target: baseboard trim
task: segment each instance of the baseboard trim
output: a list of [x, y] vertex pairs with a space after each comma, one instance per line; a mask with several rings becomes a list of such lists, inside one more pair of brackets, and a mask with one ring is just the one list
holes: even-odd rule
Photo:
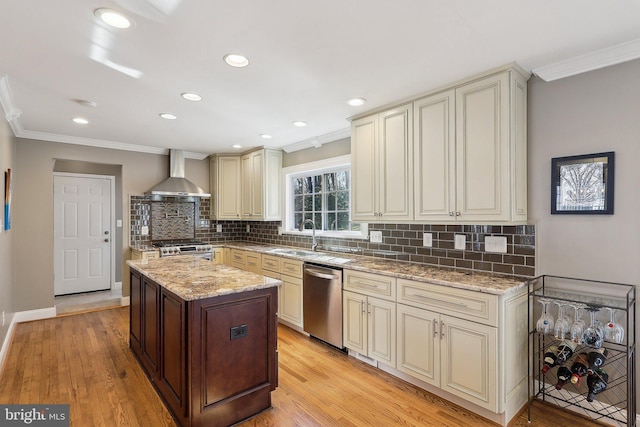
[[130, 296], [124, 296], [120, 298], [121, 307], [122, 306], [129, 306], [130, 304]]
[[5, 360], [8, 353], [9, 345], [12, 340], [16, 322], [15, 321], [15, 316], [14, 314], [8, 328], [7, 333], [0, 349], [0, 373], [4, 372], [3, 371]]
[[15, 322], [18, 323], [24, 322], [44, 319], [56, 317], [57, 313], [55, 306], [54, 307], [32, 310], [24, 311], [15, 313], [14, 318]]

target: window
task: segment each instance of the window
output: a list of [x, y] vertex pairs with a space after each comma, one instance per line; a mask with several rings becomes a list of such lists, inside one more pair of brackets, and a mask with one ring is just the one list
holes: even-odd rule
[[313, 221], [317, 230], [350, 230], [350, 170], [344, 169], [324, 173], [292, 178], [294, 204], [294, 226], [306, 220]]
[[[337, 237], [361, 237], [361, 224], [350, 222], [350, 189], [351, 185], [350, 160], [348, 156], [295, 166], [284, 169], [286, 188], [286, 199], [284, 232], [298, 233], [300, 223], [309, 219], [315, 224], [316, 234]], [[304, 233], [308, 233], [312, 226], [306, 224]]]

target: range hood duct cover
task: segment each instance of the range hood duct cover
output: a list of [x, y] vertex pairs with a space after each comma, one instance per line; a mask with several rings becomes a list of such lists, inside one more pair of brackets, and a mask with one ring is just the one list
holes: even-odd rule
[[172, 196], [183, 196], [212, 197], [207, 193], [197, 185], [185, 178], [185, 162], [183, 150], [170, 149], [170, 177], [155, 186], [146, 193], [151, 195]]

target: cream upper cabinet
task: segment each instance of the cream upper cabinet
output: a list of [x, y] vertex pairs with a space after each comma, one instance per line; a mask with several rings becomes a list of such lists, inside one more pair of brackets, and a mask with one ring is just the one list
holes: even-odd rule
[[212, 194], [211, 199], [211, 210], [210, 215], [211, 219], [239, 219], [241, 202], [240, 196], [241, 192], [240, 159], [240, 155], [215, 155], [210, 157], [210, 186]]
[[405, 221], [413, 219], [413, 198], [412, 157], [413, 143], [412, 104], [407, 104], [385, 112], [352, 121], [351, 153], [352, 157], [352, 220], [357, 221]]
[[281, 220], [281, 181], [282, 151], [273, 149], [261, 149], [241, 155], [241, 214], [243, 220]]
[[526, 190], [526, 114], [527, 94], [526, 77], [514, 68], [417, 100], [414, 104], [415, 133], [414, 138], [415, 219], [427, 221], [486, 222], [505, 223], [527, 221]]

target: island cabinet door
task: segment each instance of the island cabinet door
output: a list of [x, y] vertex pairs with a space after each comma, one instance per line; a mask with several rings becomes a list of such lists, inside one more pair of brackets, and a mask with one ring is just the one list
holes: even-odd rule
[[183, 424], [187, 417], [187, 403], [186, 405], [188, 383], [187, 376], [186, 351], [187, 341], [186, 302], [172, 293], [163, 288], [160, 294], [160, 354], [158, 374], [155, 384], [176, 416]]
[[159, 311], [158, 309], [160, 289], [159, 285], [143, 276], [142, 285], [142, 337], [142, 355], [141, 362], [153, 381], [157, 373], [159, 348], [158, 331]]
[[232, 425], [271, 406], [270, 393], [277, 382], [276, 334], [277, 288], [273, 287], [190, 302], [190, 326], [191, 406], [191, 425], [212, 427]]
[[142, 319], [142, 305], [141, 301], [142, 295], [142, 279], [141, 275], [133, 270], [130, 271], [130, 284], [131, 288], [130, 297], [130, 346], [133, 352], [140, 358], [141, 354]]

